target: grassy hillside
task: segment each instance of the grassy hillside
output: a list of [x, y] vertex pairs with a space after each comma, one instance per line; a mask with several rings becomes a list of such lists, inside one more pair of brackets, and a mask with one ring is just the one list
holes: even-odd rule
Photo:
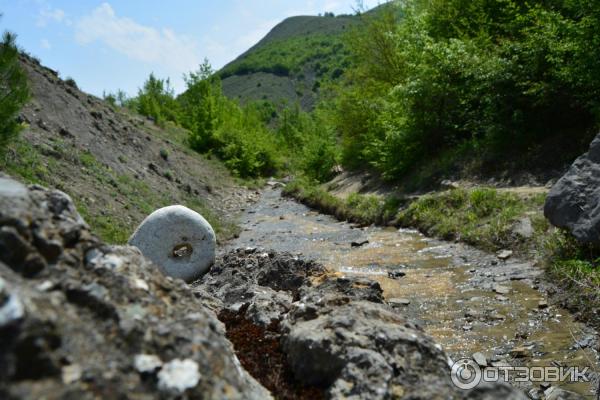
[[266, 100], [278, 104], [284, 103], [291, 104], [299, 102], [304, 110], [311, 110], [314, 106], [321, 86], [326, 82], [339, 78], [349, 65], [349, 52], [344, 48], [343, 35], [360, 21], [360, 17], [345, 15], [341, 16], [300, 16], [288, 18], [276, 26], [257, 44], [218, 72], [222, 80], [224, 93], [229, 97], [239, 99], [243, 102], [250, 100]]
[[42, 66], [35, 60], [22, 56], [21, 63], [28, 77], [32, 98], [18, 116], [24, 128], [19, 137], [10, 142], [6, 152], [0, 160], [0, 171], [28, 183], [36, 183], [63, 190], [73, 198], [84, 218], [105, 241], [122, 244], [146, 216], [157, 208], [174, 204], [182, 204], [199, 212], [206, 217], [216, 230], [218, 238], [223, 240], [237, 233], [232, 218], [250, 196], [249, 192], [240, 187], [220, 162], [208, 159], [191, 150], [187, 142], [188, 132], [170, 123], [161, 128], [149, 120], [124, 108], [111, 107], [106, 102], [80, 91], [73, 80], [61, 80], [57, 73]]

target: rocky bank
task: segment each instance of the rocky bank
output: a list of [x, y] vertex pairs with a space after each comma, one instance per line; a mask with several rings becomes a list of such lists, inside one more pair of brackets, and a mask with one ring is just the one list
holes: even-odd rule
[[582, 244], [600, 245], [600, 185], [600, 134], [591, 143], [588, 152], [577, 158], [568, 170], [550, 190], [544, 208], [544, 214], [553, 225], [566, 229]]
[[164, 276], [132, 246], [107, 246], [94, 236], [76, 210], [68, 195], [34, 185], [27, 187], [9, 178], [0, 178], [0, 397], [8, 399], [27, 398], [207, 398], [274, 398], [438, 399], [457, 398], [490, 399], [524, 398], [521, 394], [506, 386], [480, 387], [475, 391], [465, 392], [455, 388], [450, 381], [448, 359], [443, 350], [416, 325], [384, 302], [379, 283], [358, 277], [345, 278], [328, 273], [320, 264], [304, 261], [290, 255], [244, 249], [223, 254], [205, 277], [191, 285]]

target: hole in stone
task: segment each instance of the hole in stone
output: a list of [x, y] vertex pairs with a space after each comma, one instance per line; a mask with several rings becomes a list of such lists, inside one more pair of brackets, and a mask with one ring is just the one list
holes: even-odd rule
[[172, 255], [175, 258], [180, 258], [189, 257], [193, 253], [193, 249], [190, 243], [184, 243], [182, 244], [177, 245], [173, 248]]

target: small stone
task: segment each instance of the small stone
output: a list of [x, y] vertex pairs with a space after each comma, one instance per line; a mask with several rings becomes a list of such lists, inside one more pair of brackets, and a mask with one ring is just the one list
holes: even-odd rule
[[516, 358], [526, 358], [530, 356], [531, 354], [530, 350], [527, 348], [522, 346], [518, 346], [518, 347], [513, 348], [509, 353], [511, 357]]
[[[12, 324], [22, 319], [25, 314], [25, 310], [23, 305], [21, 301], [15, 293], [10, 293], [4, 288], [0, 294], [0, 299], [3, 299], [0, 303], [0, 328], [2, 328]], [[5, 282], [1, 279], [0, 277], [0, 282]], [[5, 283], [1, 283], [2, 287]]]
[[542, 398], [541, 395], [540, 391], [538, 389], [532, 388], [527, 393], [528, 397], [533, 400], [539, 400]]
[[496, 297], [495, 295], [495, 299], [498, 301], [504, 302], [510, 300], [506, 297], [501, 295], [497, 295]]
[[406, 273], [402, 271], [388, 271], [388, 278], [393, 279], [398, 279], [403, 277], [406, 276]]
[[489, 317], [491, 320], [496, 321], [504, 320], [507, 318], [504, 315], [497, 312], [493, 312]]
[[392, 298], [388, 300], [388, 303], [394, 306], [396, 305], [401, 306], [406, 306], [410, 305], [411, 301], [409, 299], [403, 298]]
[[147, 282], [145, 280], [138, 278], [134, 278], [132, 281], [132, 285], [134, 288], [146, 291], [149, 291], [149, 287]]
[[495, 285], [493, 288], [493, 291], [498, 294], [503, 295], [509, 294], [511, 291], [511, 289], [507, 287], [499, 285]]
[[175, 359], [164, 365], [158, 375], [158, 387], [164, 390], [175, 390], [182, 394], [186, 390], [195, 387], [198, 383], [201, 376], [199, 372], [199, 368], [197, 363], [190, 359]]
[[502, 260], [506, 260], [512, 256], [513, 252], [513, 251], [504, 249], [506, 250], [504, 250], [498, 251], [496, 255], [498, 259]]
[[487, 358], [484, 354], [480, 352], [477, 352], [472, 355], [473, 360], [481, 367], [487, 367], [488, 364], [487, 359]]
[[149, 354], [137, 354], [134, 359], [134, 366], [137, 371], [142, 374], [149, 373], [147, 374], [153, 373], [160, 368], [161, 368], [163, 364], [161, 360], [158, 356]]
[[54, 284], [52, 281], [46, 280], [37, 285], [36, 288], [37, 290], [42, 292], [46, 292], [54, 288]]
[[77, 381], [81, 378], [82, 374], [81, 367], [77, 364], [73, 364], [62, 367], [61, 372], [62, 380], [64, 384], [68, 385]]
[[538, 303], [538, 308], [541, 309], [545, 309], [549, 307], [547, 300], [540, 300]]
[[461, 328], [465, 331], [471, 331], [473, 327], [472, 326], [472, 325], [467, 324], [465, 325]]

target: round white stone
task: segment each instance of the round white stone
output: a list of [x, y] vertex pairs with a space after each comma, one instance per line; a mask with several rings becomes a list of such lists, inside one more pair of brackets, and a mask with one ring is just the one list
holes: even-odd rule
[[175, 205], [158, 209], [148, 216], [140, 225], [129, 240], [129, 244], [140, 249], [143, 255], [155, 263], [160, 269], [163, 274], [189, 282], [195, 280], [208, 271], [215, 259], [216, 240], [214, 231], [208, 222], [199, 214], [181, 205]]

